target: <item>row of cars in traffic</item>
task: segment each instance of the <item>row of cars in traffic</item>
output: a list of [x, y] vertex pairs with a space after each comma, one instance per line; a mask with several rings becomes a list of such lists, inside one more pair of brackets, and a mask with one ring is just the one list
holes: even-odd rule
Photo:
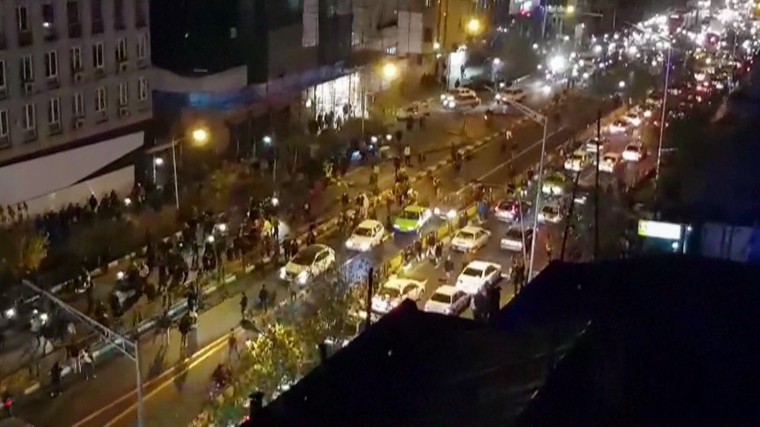
[[[440, 99], [441, 107], [446, 110], [458, 111], [477, 108], [482, 104], [482, 100], [474, 89], [466, 87], [460, 87], [448, 91], [440, 95]], [[431, 111], [431, 105], [429, 101], [416, 101], [396, 111], [396, 117], [398, 121], [417, 120], [429, 116]], [[523, 103], [527, 96], [525, 90], [521, 88], [507, 87], [494, 91], [493, 107], [497, 108], [501, 107], [505, 107], [511, 102]]]

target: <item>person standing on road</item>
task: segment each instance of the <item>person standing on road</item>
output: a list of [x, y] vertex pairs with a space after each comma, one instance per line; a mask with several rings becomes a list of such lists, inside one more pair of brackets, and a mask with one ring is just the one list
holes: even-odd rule
[[411, 167], [411, 148], [409, 145], [405, 145], [404, 150], [404, 162], [406, 167]]
[[241, 293], [241, 298], [239, 304], [240, 304], [241, 316], [242, 320], [245, 320], [246, 316], [246, 312], [248, 307], [248, 300], [247, 296], [244, 291], [242, 292]]
[[62, 369], [59, 362], [56, 361], [51, 368], [50, 372], [51, 380], [51, 388], [50, 397], [55, 398], [61, 394], [61, 389]]
[[87, 380], [96, 378], [95, 372], [94, 361], [94, 357], [87, 347], [80, 350], [80, 362], [82, 369], [84, 375]]
[[546, 252], [547, 262], [551, 262], [552, 260], [553, 250], [550, 242], [548, 241], [547, 240], [545, 247]]
[[262, 309], [266, 314], [268, 310], [269, 294], [265, 284], [263, 284], [258, 296], [259, 298], [259, 304]]
[[234, 329], [230, 329], [230, 333], [228, 337], [228, 358], [231, 362], [233, 354], [234, 354], [238, 360], [240, 357], [240, 352], [238, 346], [238, 341]]
[[454, 264], [451, 258], [451, 254], [450, 256], [449, 254], [444, 262], [444, 270], [446, 275], [446, 279], [448, 282], [451, 278], [453, 272], [454, 266]]
[[181, 335], [180, 350], [183, 351], [187, 346], [187, 338], [189, 333], [192, 326], [192, 319], [189, 314], [185, 314], [181, 319], [179, 325], [179, 330]]

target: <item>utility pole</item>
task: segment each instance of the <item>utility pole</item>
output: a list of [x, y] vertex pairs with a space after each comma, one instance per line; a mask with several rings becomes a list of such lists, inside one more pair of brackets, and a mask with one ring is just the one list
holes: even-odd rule
[[599, 109], [597, 115], [596, 152], [595, 177], [594, 208], [594, 261], [598, 260], [599, 254], [599, 211], [600, 189], [600, 170], [601, 134], [601, 109]]
[[371, 267], [368, 272], [367, 285], [366, 304], [366, 308], [365, 331], [371, 324], [372, 300], [373, 290], [374, 268]]

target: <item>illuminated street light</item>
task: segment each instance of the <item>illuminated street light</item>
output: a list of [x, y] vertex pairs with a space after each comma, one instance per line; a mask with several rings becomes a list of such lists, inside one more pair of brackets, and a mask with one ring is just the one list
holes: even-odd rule
[[395, 79], [398, 75], [398, 67], [393, 63], [388, 62], [384, 65], [382, 69], [382, 73], [384, 78], [391, 80]]
[[499, 65], [501, 63], [501, 59], [497, 57], [493, 59], [493, 64], [495, 65]]
[[574, 5], [568, 5], [565, 10], [565, 11], [567, 15], [571, 15], [575, 14], [576, 10]]
[[482, 25], [479, 19], [475, 18], [471, 18], [467, 23], [466, 28], [467, 32], [471, 35], [475, 35], [479, 34], [482, 29]]
[[556, 73], [560, 72], [564, 70], [567, 64], [567, 60], [562, 56], [558, 55], [551, 58], [549, 62], [549, 67], [552, 72]]
[[441, 46], [439, 42], [434, 42], [433, 47], [433, 49], [437, 51], [438, 50], [440, 50]]
[[272, 144], [272, 137], [268, 135], [265, 135], [262, 140], [265, 144], [270, 145]]
[[165, 163], [164, 162], [163, 158], [159, 157], [156, 157], [154, 160], [154, 164], [157, 166], [161, 166]]
[[209, 135], [208, 131], [202, 128], [198, 128], [193, 130], [191, 135], [193, 142], [197, 145], [201, 146], [207, 143], [209, 139]]
[[618, 87], [621, 89], [623, 89], [627, 86], [626, 85], [625, 81], [621, 81], [618, 83]]

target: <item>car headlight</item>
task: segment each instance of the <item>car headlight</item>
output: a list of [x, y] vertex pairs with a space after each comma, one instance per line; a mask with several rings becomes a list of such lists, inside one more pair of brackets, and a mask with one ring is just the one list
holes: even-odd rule
[[308, 280], [310, 275], [308, 271], [303, 271], [297, 275], [297, 281], [301, 284], [305, 284]]
[[451, 307], [447, 307], [444, 309], [444, 313], [448, 315], [452, 314], [452, 310]]
[[441, 212], [440, 208], [437, 207], [433, 209], [435, 210], [433, 211], [435, 215], [440, 215], [441, 213]]
[[351, 240], [347, 240], [345, 243], [345, 246], [348, 248], [352, 248], [353, 246], [353, 242]]
[[48, 321], [49, 317], [47, 313], [41, 313], [39, 316], [40, 320], [42, 323], [46, 323]]
[[5, 318], [10, 319], [15, 317], [16, 316], [16, 312], [15, 308], [9, 308], [5, 310], [4, 313]]
[[282, 267], [280, 270], [279, 275], [280, 279], [286, 279], [287, 275], [285, 267]]
[[448, 219], [453, 219], [455, 218], [457, 214], [456, 210], [452, 209], [448, 211], [446, 215]]

